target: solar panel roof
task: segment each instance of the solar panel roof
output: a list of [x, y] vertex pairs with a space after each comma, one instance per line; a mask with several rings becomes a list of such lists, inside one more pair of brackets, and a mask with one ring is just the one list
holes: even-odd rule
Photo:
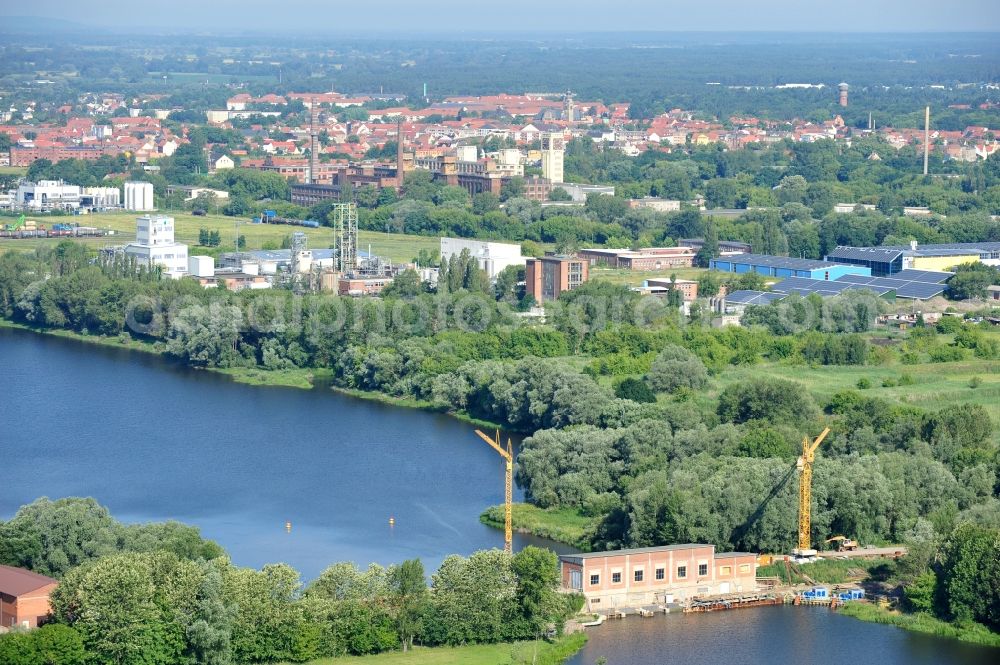
[[741, 254], [728, 257], [723, 257], [716, 260], [733, 263], [746, 264], [797, 270], [811, 270], [831, 267], [838, 264], [830, 262], [799, 258], [752, 254]]
[[897, 289], [896, 292], [897, 297], [919, 299], [928, 299], [943, 293], [947, 287], [942, 284], [935, 284], [915, 282], [911, 282], [906, 285]]
[[785, 294], [750, 290], [739, 290], [731, 293], [726, 296], [727, 303], [754, 305], [765, 305], [785, 297]]
[[898, 258], [902, 253], [901, 249], [885, 247], [864, 247], [838, 246], [835, 250], [829, 253], [826, 258], [829, 261], [835, 261], [838, 259], [847, 259], [873, 261], [890, 262]]
[[958, 252], [968, 251], [973, 252], [977, 251], [981, 252], [995, 252], [1000, 251], [1000, 242], [992, 242], [968, 243], [951, 243], [919, 244], [914, 251], [909, 245], [885, 246], [880, 247], [880, 249], [899, 249], [919, 256], [924, 252], [933, 252], [938, 254], [949, 251]]

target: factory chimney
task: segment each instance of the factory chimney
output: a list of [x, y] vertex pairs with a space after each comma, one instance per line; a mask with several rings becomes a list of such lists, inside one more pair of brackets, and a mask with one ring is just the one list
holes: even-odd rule
[[315, 96], [310, 101], [310, 175], [309, 179], [310, 183], [315, 184], [319, 182], [318, 166], [319, 166], [318, 130], [319, 116], [319, 109]]

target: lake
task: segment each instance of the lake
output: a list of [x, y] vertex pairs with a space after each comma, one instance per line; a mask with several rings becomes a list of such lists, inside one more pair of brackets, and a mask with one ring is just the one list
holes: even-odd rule
[[[92, 496], [125, 522], [174, 519], [200, 527], [203, 535], [222, 544], [238, 565], [258, 567], [269, 562], [287, 562], [309, 579], [335, 561], [394, 563], [418, 556], [432, 572], [446, 555], [503, 546], [503, 532], [480, 524], [478, 516], [486, 507], [503, 502], [503, 459], [475, 435], [473, 427], [449, 417], [341, 395], [331, 391], [244, 386], [222, 375], [189, 369], [155, 356], [0, 328], [0, 452], [6, 481], [0, 484], [0, 519], [9, 519], [21, 505], [40, 497]], [[572, 549], [529, 536], [515, 535], [515, 547], [538, 543], [564, 552]]]
[[[204, 535], [224, 545], [236, 564], [256, 567], [279, 560], [293, 565], [307, 581], [335, 561], [392, 563], [419, 556], [430, 573], [446, 555], [503, 546], [503, 532], [479, 524], [480, 511], [503, 500], [503, 466], [500, 457], [473, 433], [474, 428], [449, 417], [343, 396], [324, 389], [306, 390], [244, 386], [218, 374], [188, 369], [154, 356], [0, 328], [0, 455], [5, 480], [0, 485], [0, 519], [9, 519], [21, 505], [40, 497], [92, 496], [125, 522], [174, 519], [200, 527]], [[998, 662], [998, 652], [858, 621], [819, 608], [781, 607], [630, 619], [590, 629], [590, 643], [569, 663], [591, 665], [604, 656], [609, 665], [751, 663], [909, 664], [954, 663], [981, 665]], [[515, 534], [515, 549], [533, 543], [565, 552], [569, 547]]]

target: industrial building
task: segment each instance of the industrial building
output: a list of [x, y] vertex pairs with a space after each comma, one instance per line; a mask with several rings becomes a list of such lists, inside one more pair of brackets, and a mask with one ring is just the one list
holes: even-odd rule
[[136, 241], [125, 246], [125, 254], [136, 259], [139, 264], [149, 267], [160, 266], [169, 274], [174, 276], [186, 273], [188, 268], [188, 245], [175, 242], [174, 235], [174, 218], [162, 215], [144, 215], [136, 219]]
[[919, 300], [926, 300], [942, 294], [947, 290], [946, 282], [953, 273], [927, 271], [905, 270], [888, 277], [865, 276], [848, 274], [831, 281], [798, 277], [785, 278], [771, 287], [772, 291], [741, 290], [713, 300], [713, 310], [720, 314], [742, 314], [746, 307], [753, 305], [766, 305], [792, 294], [803, 296], [814, 294], [824, 297], [836, 296], [849, 290], [869, 290], [880, 296]]
[[121, 207], [121, 190], [116, 187], [84, 187], [80, 197], [80, 207], [96, 210], [101, 210]]
[[517, 244], [492, 242], [470, 239], [465, 239], [442, 237], [440, 241], [440, 256], [442, 263], [449, 261], [453, 255], [460, 255], [463, 250], [467, 250], [471, 256], [477, 259], [480, 268], [487, 273], [491, 281], [495, 281], [498, 274], [511, 265], [525, 266], [528, 258], [521, 256], [521, 246]]
[[[719, 240], [718, 247], [720, 256], [726, 256], [734, 254], [748, 254], [752, 252], [752, 246], [747, 243], [736, 241], [725, 241]], [[703, 248], [705, 242], [704, 238], [687, 238], [677, 240], [678, 246], [692, 248], [697, 252]]]
[[898, 250], [903, 252], [903, 268], [910, 269], [932, 271], [947, 271], [960, 264], [977, 261], [992, 266], [1000, 266], [1000, 242], [958, 243], [920, 244], [915, 241], [906, 246], [885, 246], [877, 249]]
[[691, 248], [683, 247], [653, 247], [634, 250], [628, 249], [611, 249], [595, 248], [578, 250], [577, 256], [582, 259], [587, 259], [591, 266], [603, 262], [610, 267], [639, 271], [659, 270], [677, 267], [693, 267], [697, 252]]
[[861, 247], [839, 246], [825, 257], [825, 261], [843, 264], [864, 266], [869, 268], [872, 276], [890, 276], [903, 270], [903, 251], [899, 249], [879, 247]]
[[135, 211], [151, 211], [155, 209], [154, 198], [154, 192], [152, 183], [142, 181], [134, 182], [130, 181], [125, 183], [124, 187], [125, 201], [124, 206], [126, 210]]
[[59, 585], [57, 580], [23, 569], [0, 564], [0, 631], [16, 628], [30, 629], [35, 627], [51, 613], [50, 594]]
[[683, 603], [695, 597], [751, 591], [756, 590], [756, 554], [736, 552], [716, 553], [713, 544], [677, 544], [665, 546], [563, 555], [559, 557], [561, 584], [564, 591], [582, 593], [586, 600], [586, 609], [592, 612], [659, 604]]
[[753, 254], [741, 254], [712, 259], [710, 267], [719, 271], [740, 274], [754, 272], [767, 277], [800, 277], [823, 280], [835, 280], [844, 275], [854, 275], [871, 276], [871, 269], [866, 266], [850, 265], [816, 260]]
[[561, 293], [574, 289], [586, 282], [589, 276], [589, 262], [580, 258], [565, 256], [546, 256], [541, 258], [528, 259], [526, 263], [525, 281], [526, 285], [526, 294], [530, 294], [537, 303], [558, 299]]
[[81, 187], [73, 185], [67, 185], [61, 181], [49, 180], [43, 180], [36, 183], [24, 182], [17, 187], [15, 198], [15, 205], [19, 208], [33, 211], [68, 210], [74, 210], [80, 207]]
[[641, 288], [645, 291], [652, 294], [664, 294], [674, 289], [680, 291], [683, 297], [684, 302], [692, 302], [697, 299], [698, 289], [698, 281], [679, 279], [672, 280], [665, 278], [660, 279], [649, 279], [644, 281]]

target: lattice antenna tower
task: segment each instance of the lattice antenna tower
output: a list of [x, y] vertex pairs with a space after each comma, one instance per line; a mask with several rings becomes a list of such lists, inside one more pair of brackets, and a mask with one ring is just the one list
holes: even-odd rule
[[358, 218], [356, 204], [352, 201], [334, 204], [334, 223], [335, 245], [338, 273], [347, 274], [355, 272], [358, 266]]
[[307, 244], [307, 237], [305, 233], [301, 232], [293, 232], [291, 239], [291, 255], [290, 259], [291, 283], [293, 292], [300, 293], [302, 289], [301, 254], [306, 250]]

